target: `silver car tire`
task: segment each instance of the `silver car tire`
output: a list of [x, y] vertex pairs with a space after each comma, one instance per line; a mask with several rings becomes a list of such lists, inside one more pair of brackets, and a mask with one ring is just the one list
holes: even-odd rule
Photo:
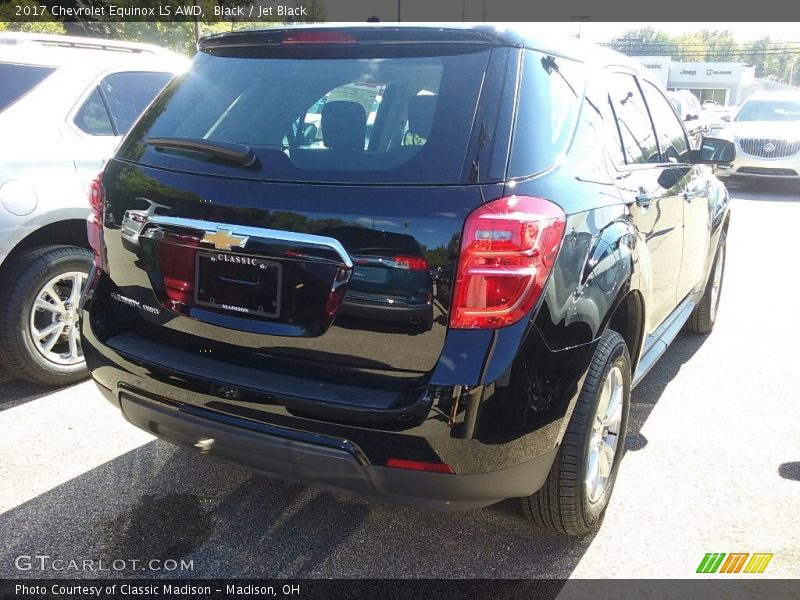
[[3, 274], [4, 284], [0, 293], [0, 360], [12, 374], [39, 384], [52, 386], [72, 384], [86, 377], [87, 372], [80, 344], [78, 301], [81, 289], [92, 266], [92, 253], [84, 248], [72, 246], [47, 246], [24, 251], [11, 256]]
[[578, 537], [586, 536], [599, 528], [610, 499], [624, 450], [630, 403], [631, 383], [631, 364], [627, 346], [620, 333], [607, 329], [598, 341], [568, 426], [547, 479], [541, 489], [531, 496], [522, 499], [524, 514], [538, 525], [565, 534]]

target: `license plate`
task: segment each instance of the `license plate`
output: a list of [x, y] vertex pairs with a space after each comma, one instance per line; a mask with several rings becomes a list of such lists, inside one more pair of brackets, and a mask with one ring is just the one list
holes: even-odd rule
[[354, 281], [362, 281], [368, 283], [383, 283], [387, 282], [389, 270], [384, 267], [376, 267], [356, 265], [352, 277]]
[[280, 313], [281, 283], [281, 264], [253, 256], [229, 253], [199, 251], [196, 256], [196, 272], [195, 301], [197, 305], [215, 308], [242, 315], [276, 318]]

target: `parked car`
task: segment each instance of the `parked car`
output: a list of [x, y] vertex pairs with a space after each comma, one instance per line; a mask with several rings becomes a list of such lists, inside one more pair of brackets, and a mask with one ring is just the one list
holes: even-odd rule
[[134, 121], [175, 73], [186, 67], [189, 61], [154, 46], [97, 39], [0, 32], [0, 133], [0, 275], [0, 361], [19, 376], [41, 384], [56, 385], [71, 383], [87, 376], [77, 328], [77, 300], [92, 263], [84, 222], [89, 213], [88, 191], [91, 182]]
[[[657, 81], [636, 63], [617, 53], [571, 40], [551, 42], [532, 29], [491, 26], [278, 27], [204, 38], [190, 74], [164, 92], [127, 136], [95, 185], [90, 229], [96, 260], [83, 302], [82, 337], [86, 360], [99, 389], [131, 423], [166, 440], [264, 472], [326, 488], [428, 507], [464, 510], [519, 496], [531, 520], [559, 531], [581, 536], [598, 527], [610, 496], [624, 449], [631, 389], [641, 381], [682, 327], [705, 333], [714, 327], [724, 271], [729, 195], [703, 163], [732, 160], [733, 144], [707, 138], [704, 153], [690, 148], [685, 129]], [[437, 290], [430, 329], [410, 332], [374, 319], [340, 319], [355, 287], [399, 275], [397, 263], [378, 274], [375, 262], [389, 255], [422, 274], [413, 288], [427, 291], [431, 265], [435, 268]], [[320, 115], [321, 147], [311, 140], [286, 146], [287, 133], [319, 98], [351, 83], [382, 85], [383, 95], [368, 141], [366, 108], [359, 101], [327, 101]], [[142, 196], [164, 207], [146, 219], [135, 254], [122, 246], [120, 218]]]
[[701, 108], [700, 103], [696, 96], [690, 90], [677, 90], [672, 91], [667, 94], [675, 109], [687, 130], [693, 148], [699, 148], [700, 143], [704, 137], [708, 135], [709, 131], [709, 125]]
[[702, 114], [709, 127], [709, 135], [715, 137], [724, 129], [728, 126], [740, 108], [734, 104], [730, 106], [718, 106], [704, 107]]
[[338, 315], [358, 319], [373, 319], [396, 324], [411, 332], [430, 329], [433, 321], [433, 282], [428, 263], [419, 244], [412, 236], [381, 231], [361, 226], [324, 229], [321, 233], [334, 237], [344, 245], [354, 264], [354, 269], [348, 285], [347, 292], [338, 311]]
[[727, 181], [752, 181], [775, 180], [800, 181], [800, 93], [757, 93], [746, 100], [728, 127], [720, 132], [719, 137], [732, 141], [737, 145], [736, 159], [729, 165], [721, 165], [716, 168], [716, 176]]

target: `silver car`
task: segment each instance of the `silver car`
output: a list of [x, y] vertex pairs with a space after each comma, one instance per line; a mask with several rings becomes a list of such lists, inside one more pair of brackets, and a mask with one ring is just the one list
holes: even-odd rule
[[53, 385], [73, 383], [86, 375], [77, 327], [77, 300], [93, 261], [86, 235], [86, 219], [89, 214], [88, 195], [91, 183], [126, 132], [169, 80], [189, 64], [186, 59], [155, 46], [95, 39], [2, 32], [0, 36], [0, 234], [0, 361], [16, 375], [43, 384]]
[[736, 158], [730, 166], [716, 166], [715, 173], [719, 178], [734, 181], [775, 179], [800, 181], [800, 93], [764, 93], [751, 96], [741, 107], [729, 126], [722, 130], [717, 136], [735, 142], [737, 147]]

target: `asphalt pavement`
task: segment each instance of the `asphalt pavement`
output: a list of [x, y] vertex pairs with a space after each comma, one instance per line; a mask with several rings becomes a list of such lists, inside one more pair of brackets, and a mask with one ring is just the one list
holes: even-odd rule
[[[800, 188], [775, 187], [767, 191], [735, 190], [727, 266], [716, 330], [709, 336], [681, 334], [633, 395], [629, 437], [615, 492], [600, 532], [580, 541], [537, 529], [524, 520], [514, 499], [473, 512], [443, 513], [406, 508], [319, 491], [262, 476], [159, 441], [127, 424], [88, 382], [55, 391], [25, 383], [0, 369], [0, 577], [84, 576], [301, 577], [461, 577], [692, 578], [705, 552], [766, 552], [774, 555], [763, 575], [742, 577], [800, 577], [800, 434], [798, 400], [800, 393], [800, 286], [797, 267]], [[102, 560], [107, 567], [120, 558], [128, 562], [120, 570], [56, 571], [51, 560]], [[31, 564], [18, 556], [49, 555]], [[187, 571], [170, 569], [182, 560]]]

